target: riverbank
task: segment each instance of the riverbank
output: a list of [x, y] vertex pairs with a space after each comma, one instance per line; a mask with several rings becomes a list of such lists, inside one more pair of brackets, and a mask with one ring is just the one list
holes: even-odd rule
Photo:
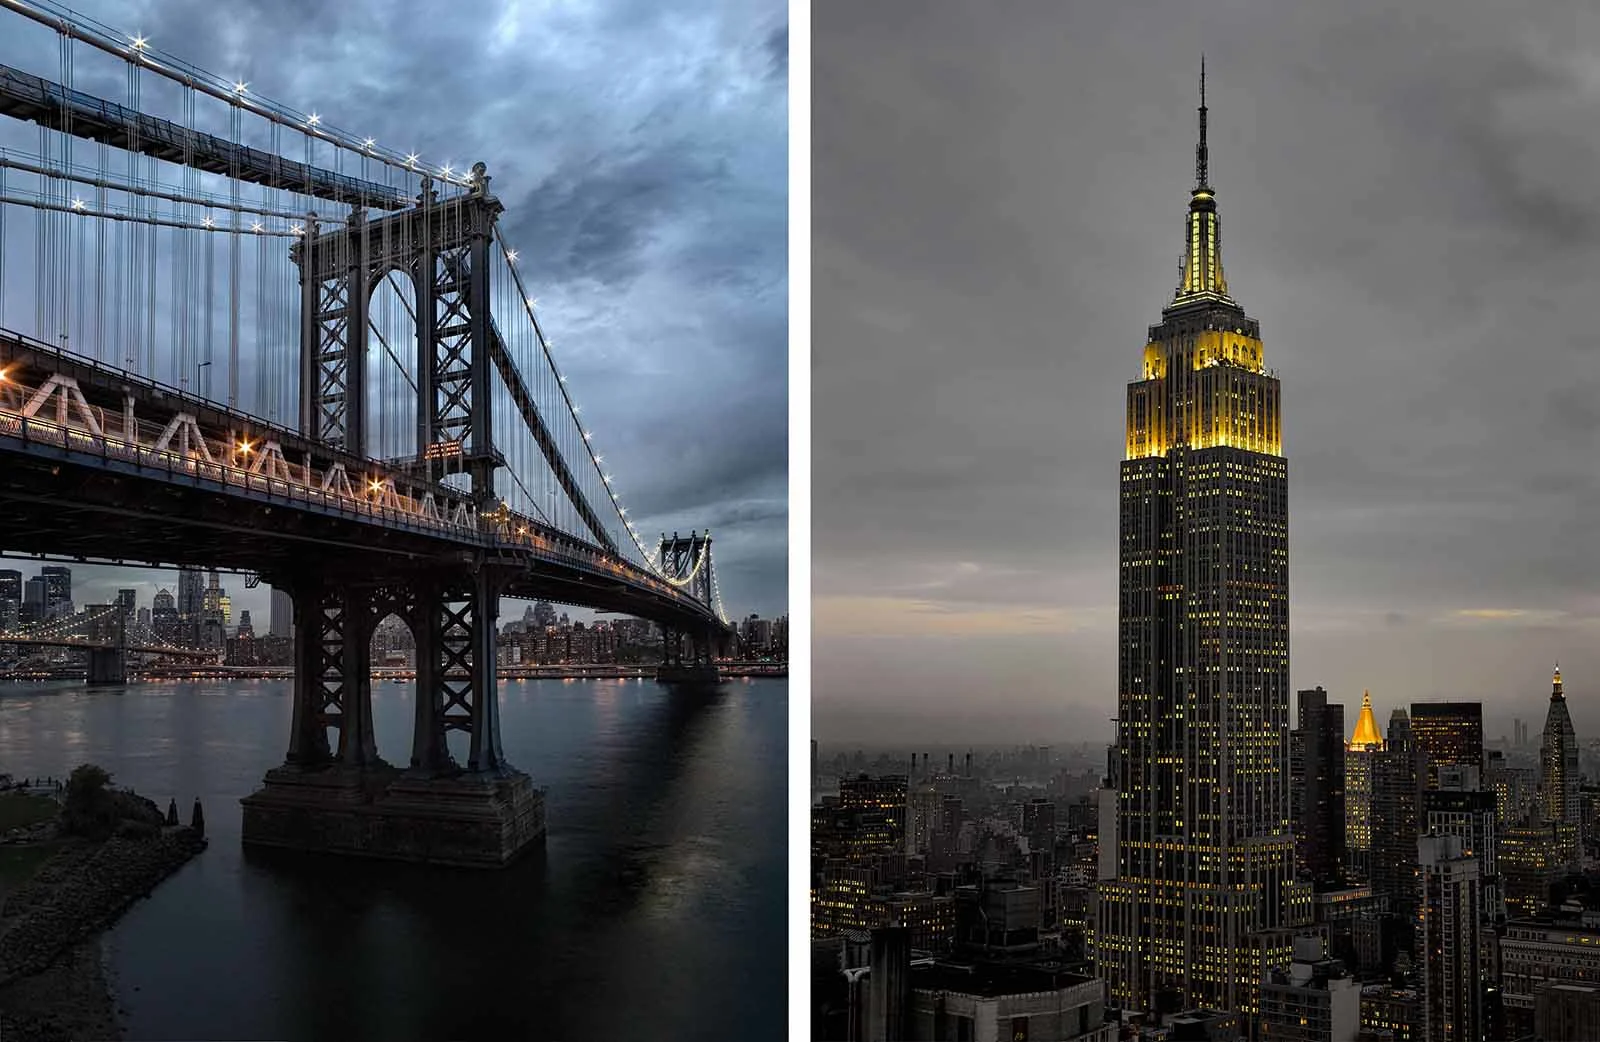
[[132, 828], [101, 842], [56, 836], [52, 830], [32, 826], [23, 845], [7, 844], [8, 851], [42, 850], [50, 853], [28, 880], [9, 886], [0, 905], [0, 1037], [9, 1042], [61, 1042], [120, 1038], [121, 1029], [100, 949], [99, 934], [117, 920], [130, 905], [151, 893], [157, 885], [206, 847], [206, 840], [194, 830], [180, 826]]

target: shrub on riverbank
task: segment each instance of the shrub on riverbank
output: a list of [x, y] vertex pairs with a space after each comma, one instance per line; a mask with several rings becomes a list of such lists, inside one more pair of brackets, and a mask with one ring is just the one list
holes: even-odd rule
[[[153, 802], [129, 792], [121, 792], [110, 787], [111, 775], [95, 764], [84, 764], [74, 769], [67, 782], [59, 827], [62, 834], [83, 836], [93, 839], [104, 839], [117, 832], [124, 821], [138, 823], [132, 830], [154, 835], [165, 819]], [[154, 830], [139, 829], [137, 825], [152, 825]]]

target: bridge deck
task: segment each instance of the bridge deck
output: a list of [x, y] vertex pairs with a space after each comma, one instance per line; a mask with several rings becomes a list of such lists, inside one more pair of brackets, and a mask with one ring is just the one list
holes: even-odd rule
[[401, 190], [301, 163], [176, 124], [70, 88], [8, 66], [0, 65], [0, 114], [200, 170], [351, 205], [358, 204], [385, 210], [399, 210], [413, 204], [411, 199]]
[[[52, 375], [70, 377], [101, 430], [87, 430], [64, 408], [24, 417], [13, 395], [0, 394], [0, 544], [14, 551], [175, 566], [232, 567], [276, 575], [312, 570], [353, 584], [411, 569], [464, 570], [483, 563], [506, 574], [505, 596], [583, 605], [684, 626], [723, 628], [711, 609], [665, 581], [610, 552], [506, 511], [460, 519], [418, 513], [413, 506], [422, 486], [395, 491], [396, 480], [382, 461], [357, 460], [288, 432], [22, 337], [0, 331], [0, 367], [9, 383], [33, 397]], [[241, 438], [259, 440], [268, 434], [296, 447], [295, 464], [279, 474], [261, 473], [229, 450]], [[148, 433], [184, 415], [195, 417], [212, 439], [212, 458], [197, 458], [173, 445], [152, 444]], [[341, 492], [314, 478], [337, 460], [351, 464], [351, 483]], [[125, 398], [133, 398], [139, 421], [126, 430]], [[378, 478], [390, 481], [382, 495], [368, 491]], [[438, 496], [461, 496], [460, 491], [429, 485]]]

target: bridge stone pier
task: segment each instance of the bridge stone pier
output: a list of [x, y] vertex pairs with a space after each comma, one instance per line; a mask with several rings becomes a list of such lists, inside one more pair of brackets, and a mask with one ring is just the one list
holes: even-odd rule
[[[499, 732], [494, 643], [495, 622], [504, 574], [489, 564], [472, 569], [422, 570], [384, 582], [331, 581], [311, 574], [278, 579], [293, 601], [297, 661], [291, 734], [284, 764], [268, 772], [262, 789], [243, 800], [243, 842], [253, 845], [474, 867], [503, 867], [546, 834], [544, 795], [526, 774], [505, 762]], [[410, 624], [417, 644], [417, 676], [412, 749], [408, 766], [394, 766], [378, 757], [372, 723], [370, 642], [375, 625], [392, 612]], [[446, 732], [464, 731], [470, 738], [466, 764], [457, 764], [447, 747]]]
[[87, 660], [86, 683], [92, 686], [120, 686], [128, 684], [127, 659], [125, 648], [92, 648], [87, 651]]

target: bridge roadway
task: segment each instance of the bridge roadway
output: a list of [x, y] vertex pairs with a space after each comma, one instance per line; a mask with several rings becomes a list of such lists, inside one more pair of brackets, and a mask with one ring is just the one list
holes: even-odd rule
[[113, 641], [69, 637], [31, 637], [23, 635], [9, 635], [0, 631], [0, 647], [51, 647], [95, 651], [123, 651], [136, 654], [207, 660], [215, 660], [222, 654], [218, 650], [186, 648], [176, 646], [150, 645], [132, 642], [122, 646]]
[[14, 551], [163, 566], [222, 567], [272, 574], [314, 573], [330, 584], [364, 581], [432, 563], [455, 571], [488, 564], [503, 570], [502, 596], [580, 605], [651, 619], [678, 630], [726, 630], [712, 608], [643, 568], [531, 518], [500, 509], [477, 512], [467, 493], [444, 483], [436, 460], [383, 462], [351, 456], [283, 427], [14, 333], [0, 329], [0, 545]]

